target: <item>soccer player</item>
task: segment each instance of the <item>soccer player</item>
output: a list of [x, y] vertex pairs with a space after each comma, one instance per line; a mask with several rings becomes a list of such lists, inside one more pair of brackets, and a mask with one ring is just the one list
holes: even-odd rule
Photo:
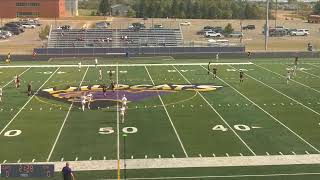
[[88, 107], [87, 105], [88, 109], [92, 109], [91, 108], [90, 106], [93, 99], [93, 94], [91, 92], [86, 96], [88, 103]]
[[2, 102], [2, 99], [3, 91], [2, 87], [0, 87], [0, 102]]
[[85, 92], [84, 94], [83, 92], [80, 98], [81, 103], [82, 107], [82, 108], [83, 113], [85, 109], [86, 99]]
[[241, 69], [240, 71], [240, 84], [243, 83], [244, 79], [244, 73]]
[[111, 90], [112, 88], [112, 92], [116, 91], [115, 90], [115, 85], [114, 81], [112, 81], [109, 87]]
[[123, 124], [124, 122], [125, 111], [126, 109], [123, 105], [120, 109], [120, 117], [122, 121]]
[[31, 96], [32, 94], [32, 86], [30, 81], [27, 86], [27, 92], [28, 96]]
[[16, 88], [19, 88], [21, 84], [19, 75], [16, 75], [15, 78], [15, 84]]
[[98, 64], [98, 60], [99, 59], [95, 58], [95, 68], [97, 68]]
[[291, 78], [291, 73], [290, 69], [288, 69], [287, 74], [287, 83], [288, 85]]
[[112, 76], [113, 74], [111, 68], [109, 71], [109, 79], [112, 80]]
[[80, 73], [82, 65], [80, 61], [78, 64], [78, 70]]
[[207, 72], [209, 76], [210, 73], [210, 66], [211, 62], [209, 62], [207, 68]]
[[294, 64], [294, 68], [293, 75], [297, 75], [296, 74], [298, 63], [298, 56], [296, 56], [295, 59]]
[[216, 77], [217, 72], [217, 68], [213, 68], [212, 72], [213, 70], [213, 78], [216, 79], [217, 75]]
[[124, 94], [121, 101], [122, 102], [122, 106], [125, 107], [127, 107], [127, 99], [125, 95], [126, 94]]
[[99, 78], [101, 81], [103, 77], [102, 76], [102, 68], [100, 66], [99, 73]]
[[216, 56], [216, 61], [220, 60], [219, 59], [219, 53], [217, 53]]
[[105, 96], [107, 96], [107, 89], [106, 85], [102, 85], [102, 89], [104, 97]]

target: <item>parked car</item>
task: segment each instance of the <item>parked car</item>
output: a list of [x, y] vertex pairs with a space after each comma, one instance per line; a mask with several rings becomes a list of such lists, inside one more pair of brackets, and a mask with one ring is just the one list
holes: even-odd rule
[[19, 35], [21, 32], [19, 28], [13, 27], [11, 27], [5, 26], [1, 28], [1, 30], [8, 31], [12, 34], [15, 35]]
[[12, 33], [10, 31], [0, 30], [0, 34], [6, 36], [7, 37], [11, 37], [12, 35]]
[[62, 26], [58, 26], [57, 29], [66, 30], [70, 30], [70, 26], [68, 25], [64, 25]]
[[29, 23], [22, 23], [22, 26], [23, 28], [32, 29], [36, 28], [36, 25]]
[[21, 32], [20, 33], [24, 32], [24, 30], [21, 24], [16, 22], [9, 22], [11, 23], [7, 23], [6, 22], [5, 27], [8, 27], [12, 29], [12, 28], [17, 29]]
[[213, 32], [212, 29], [203, 29], [199, 31], [198, 30], [197, 35], [203, 35], [207, 32]]
[[129, 25], [128, 29], [138, 31], [138, 30], [146, 28], [144, 24], [140, 23], [131, 23], [133, 24]]
[[291, 31], [290, 34], [292, 36], [305, 36], [309, 35], [309, 30], [307, 29], [298, 29], [295, 31]]
[[208, 37], [206, 38], [211, 37], [213, 37], [216, 38], [214, 37], [219, 38], [223, 36], [221, 35], [223, 34], [219, 33], [213, 31], [211, 32], [207, 32], [205, 33], [205, 37]]
[[287, 31], [284, 29], [279, 29], [271, 28], [273, 29], [269, 29], [269, 36], [274, 37], [279, 37], [286, 36], [287, 35]]
[[110, 26], [110, 23], [108, 22], [103, 21], [101, 22], [97, 22], [96, 24], [96, 28], [106, 28]]
[[191, 24], [191, 22], [187, 21], [180, 23], [181, 26], [190, 26]]
[[156, 29], [163, 28], [163, 25], [161, 24], [156, 24], [152, 27], [154, 28], [158, 28]]
[[242, 29], [245, 30], [254, 30], [255, 29], [255, 25], [246, 25], [248, 26], [243, 26]]
[[243, 33], [239, 31], [234, 31], [236, 32], [231, 33], [225, 36], [230, 37], [234, 37], [239, 38], [243, 37]]

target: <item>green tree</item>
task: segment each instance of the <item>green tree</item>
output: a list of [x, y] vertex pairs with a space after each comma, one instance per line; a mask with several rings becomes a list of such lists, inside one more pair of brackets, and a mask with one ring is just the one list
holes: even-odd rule
[[297, 4], [299, 2], [296, 0], [288, 0], [288, 4]]
[[200, 4], [199, 5], [198, 1], [196, 1], [193, 7], [193, 16], [192, 17], [196, 19], [200, 19], [201, 17]]
[[320, 15], [320, 1], [318, 1], [313, 8], [313, 13], [316, 14]]
[[99, 6], [98, 12], [103, 15], [107, 15], [110, 11], [110, 4], [109, 0], [101, 0]]
[[226, 27], [224, 29], [224, 33], [229, 34], [233, 33], [234, 31], [233, 27], [232, 27], [231, 23], [228, 23]]
[[171, 17], [175, 17], [179, 16], [179, 8], [177, 0], [173, 0], [172, 2], [171, 9]]
[[44, 26], [46, 27], [40, 29], [39, 33], [39, 37], [41, 40], [45, 40], [48, 39], [49, 34], [50, 30], [50, 26], [48, 25]]

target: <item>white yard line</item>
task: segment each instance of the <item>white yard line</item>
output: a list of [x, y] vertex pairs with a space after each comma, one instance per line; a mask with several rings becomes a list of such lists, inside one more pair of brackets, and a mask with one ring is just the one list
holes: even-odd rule
[[[231, 88], [239, 94], [250, 102], [262, 111], [269, 116], [274, 120], [284, 127], [296, 136], [301, 140], [308, 145], [313, 149], [319, 153], [320, 153], [320, 150], [319, 150], [316, 148], [311, 144], [299, 135], [288, 127], [283, 123], [268, 112], [253, 101], [239, 91], [228, 83], [219, 77], [217, 78], [220, 80]], [[246, 75], [250, 77], [250, 75], [246, 74]], [[202, 66], [202, 68], [203, 68], [205, 69], [206, 68]], [[232, 65], [231, 67], [233, 68]]]
[[[189, 66], [200, 65], [208, 65], [208, 63], [175, 63], [169, 64], [171, 63], [168, 63], [164, 64], [100, 64], [99, 67], [117, 67], [115, 66], [124, 67], [130, 67], [135, 66], [133, 67], [139, 66], [143, 66], [141, 67], [148, 66], [162, 66], [181, 65]], [[71, 65], [25, 65], [1, 66], [0, 64], [0, 69], [3, 68], [12, 68], [25, 67], [23, 68], [30, 67], [78, 67], [78, 65], [77, 64], [73, 64]], [[249, 65], [254, 63], [248, 62], [246, 63], [210, 63], [213, 65]], [[85, 65], [85, 64], [81, 66], [84, 67], [95, 67], [95, 65]]]
[[[63, 122], [62, 126], [61, 126], [57, 136], [51, 149], [49, 154], [47, 158], [47, 161], [50, 161], [50, 159], [57, 143], [60, 137], [61, 133], [68, 118], [74, 103], [74, 101], [73, 101], [70, 106]], [[89, 67], [88, 66], [81, 81], [79, 86], [80, 88], [88, 71]]]
[[302, 72], [306, 74], [310, 75], [314, 77], [320, 78], [320, 76], [307, 72], [303, 70], [300, 70], [300, 72]]
[[[252, 156], [242, 156], [220, 157], [200, 157], [178, 158], [170, 158], [130, 159], [126, 159], [126, 169], [152, 169], [175, 168], [191, 168], [214, 167], [245, 167], [280, 165], [299, 165], [306, 164], [313, 165], [320, 164], [320, 154], [304, 154], [302, 155], [286, 155]], [[81, 161], [69, 161], [71, 168], [75, 171], [82, 171], [105, 170], [117, 170], [116, 160], [91, 160]], [[56, 162], [49, 162], [49, 164], [55, 164], [55, 172], [60, 172], [63, 167], [65, 166], [65, 162], [58, 161]], [[31, 162], [27, 164], [48, 164], [48, 162]], [[124, 169], [124, 164], [121, 164], [121, 169]], [[18, 164], [16, 163], [9, 163], [12, 164]]]
[[[19, 76], [23, 75], [23, 74], [31, 69], [31, 67], [30, 67], [24, 71], [23, 72], [19, 74]], [[14, 81], [14, 79], [13, 79], [10, 81], [1, 88], [4, 88]]]
[[[285, 80], [286, 78], [286, 77], [280, 74], [270, 70], [266, 68], [259, 65], [253, 63], [253, 65], [254, 65], [265, 70], [277, 75], [283, 77]], [[289, 81], [292, 81], [299, 84], [303, 86], [319, 93], [320, 93], [320, 91], [304, 84], [299, 82], [292, 79]]]
[[[196, 91], [202, 98], [211, 108], [220, 118], [229, 128], [238, 138], [246, 147], [253, 155], [257, 155], [256, 154], [242, 138], [237, 133], [229, 124], [221, 115], [207, 100], [201, 93], [198, 92], [200, 91]], [[192, 84], [175, 66], [173, 66], [176, 70], [185, 80], [186, 81], [190, 84]]]
[[306, 64], [314, 67], [319, 68], [320, 68], [320, 66], [317, 66], [313, 64], [308, 63]]
[[[119, 102], [118, 91], [116, 92], [117, 94], [117, 104], [116, 108], [117, 107], [116, 111], [117, 115], [116, 114], [117, 122], [117, 165], [118, 169], [117, 173], [118, 178], [120, 178], [120, 125], [119, 112], [120, 114], [119, 109]], [[119, 80], [118, 67], [117, 65], [116, 67], [116, 84], [118, 85]]]
[[15, 119], [24, 109], [33, 98], [42, 88], [51, 78], [60, 68], [59, 66], [50, 76], [39, 88], [28, 100], [20, 109], [15, 115], [7, 124], [0, 132], [0, 136], [6, 129]]
[[[178, 139], [182, 149], [186, 157], [189, 157], [182, 142], [180, 137], [171, 118], [163, 101], [159, 93], [158, 92], [158, 96], [166, 113], [168, 118], [175, 133]], [[155, 85], [155, 84], [146, 66], [145, 65], [145, 69], [153, 85]]]
[[[267, 84], [257, 79], [252, 76], [250, 76], [247, 72], [246, 76], [251, 77], [249, 78], [253, 79], [258, 82], [271, 89], [282, 95], [291, 100], [302, 106], [307, 109], [318, 115], [320, 115], [320, 113], [309, 107], [298, 101], [293, 98], [292, 98], [278, 90]], [[238, 69], [230, 65], [228, 66], [235, 69]]]

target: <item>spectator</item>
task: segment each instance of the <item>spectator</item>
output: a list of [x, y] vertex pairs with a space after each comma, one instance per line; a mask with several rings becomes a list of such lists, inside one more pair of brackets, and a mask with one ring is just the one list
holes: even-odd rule
[[74, 176], [70, 167], [69, 168], [69, 163], [67, 162], [65, 167], [63, 167], [62, 172], [63, 180], [75, 180]]

